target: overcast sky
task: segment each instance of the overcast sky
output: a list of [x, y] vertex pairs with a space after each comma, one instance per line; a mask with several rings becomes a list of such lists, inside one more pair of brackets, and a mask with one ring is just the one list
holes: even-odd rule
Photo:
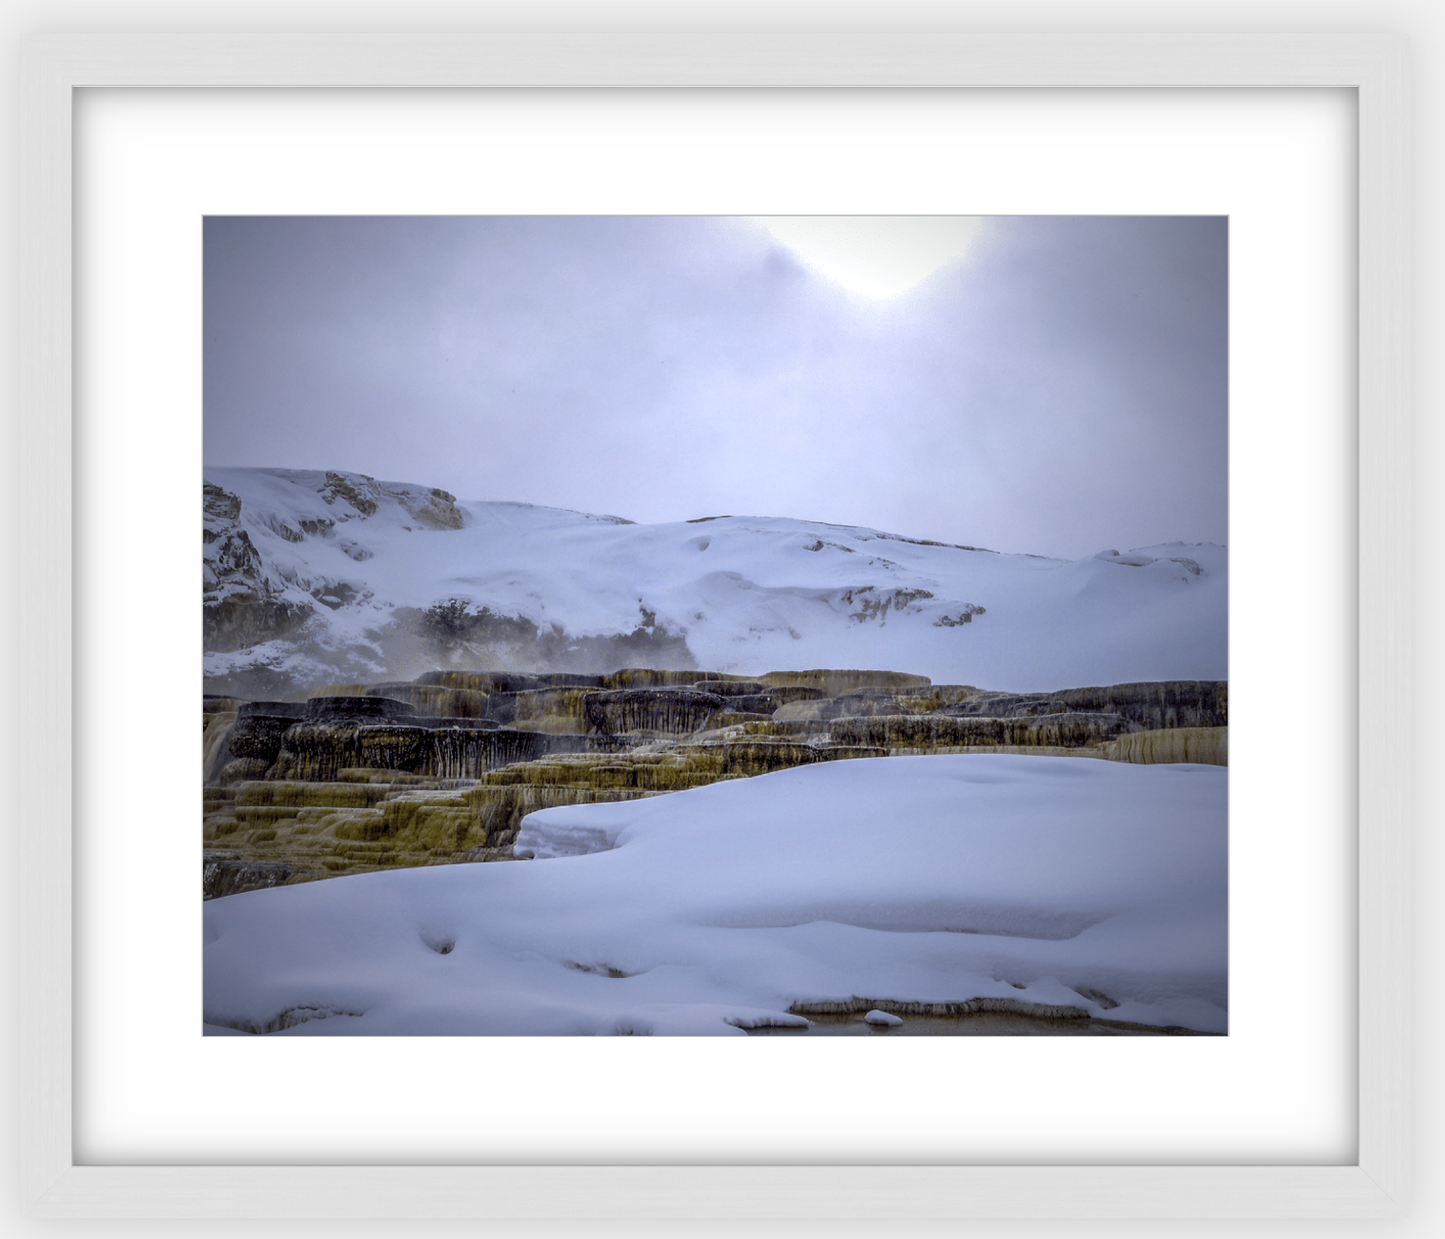
[[[516, 500], [660, 522], [721, 514], [794, 516], [1004, 550], [1074, 557], [1168, 540], [1227, 542], [1226, 220], [1219, 218], [994, 218], [953, 230], [933, 273], [900, 293], [851, 279], [849, 268], [753, 221], [729, 218], [210, 218], [205, 225], [205, 462], [344, 470], [445, 488], [463, 499]], [[899, 245], [926, 245], [915, 228]], [[876, 243], [887, 266], [888, 228]]]

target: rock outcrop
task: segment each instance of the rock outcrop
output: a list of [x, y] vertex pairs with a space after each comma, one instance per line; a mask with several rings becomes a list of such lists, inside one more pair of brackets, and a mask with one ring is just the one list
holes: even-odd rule
[[[357, 601], [364, 587], [324, 572], [304, 577], [268, 562], [255, 542], [273, 537], [296, 547], [310, 539], [334, 545], [354, 564], [372, 558], [372, 553], [350, 533], [385, 507], [389, 518], [406, 528], [456, 531], [465, 526], [454, 496], [437, 488], [381, 483], [368, 476], [350, 473], [282, 470], [271, 474], [308, 498], [303, 510], [291, 511], [285, 506], [259, 507], [213, 480], [203, 481], [203, 637], [206, 651], [236, 651], [262, 642], [293, 636], [321, 607], [334, 611]], [[234, 471], [221, 470], [215, 476], [229, 478]]]
[[1048, 693], [1011, 694], [971, 690], [956, 701], [937, 707], [944, 713], [959, 716], [981, 716], [1010, 718], [1073, 712], [1117, 714], [1144, 729], [1227, 726], [1227, 686], [1226, 682], [1170, 681], [1071, 689]]
[[411, 683], [383, 683], [365, 688], [365, 695], [388, 698], [411, 705], [418, 714], [437, 717], [472, 719], [487, 718], [488, 691]]
[[688, 688], [618, 689], [587, 694], [582, 703], [584, 717], [589, 728], [604, 735], [634, 732], [652, 735], [683, 736], [702, 729], [711, 717], [723, 708], [724, 700], [721, 696]]
[[1213, 727], [1187, 727], [1139, 732], [1120, 736], [1104, 747], [1107, 756], [1112, 760], [1145, 764], [1195, 763], [1228, 766], [1228, 728], [1224, 726]]
[[830, 738], [837, 743], [881, 747], [893, 752], [922, 753], [995, 746], [1027, 748], [1082, 748], [1120, 736], [1131, 729], [1127, 720], [1116, 714], [1070, 712], [1018, 718], [958, 717], [943, 714], [858, 716], [835, 719], [828, 725]]
[[759, 678], [768, 688], [785, 687], [802, 687], [816, 689], [827, 697], [864, 689], [887, 692], [902, 690], [927, 688], [931, 682], [928, 677], [890, 671], [817, 669], [805, 671], [771, 672]]

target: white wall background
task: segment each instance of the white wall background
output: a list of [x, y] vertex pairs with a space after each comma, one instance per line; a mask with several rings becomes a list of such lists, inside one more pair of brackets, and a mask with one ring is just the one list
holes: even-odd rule
[[[18, 36], [25, 32], [106, 31], [342, 31], [763, 29], [810, 30], [1392, 32], [1412, 37], [1416, 96], [1417, 352], [1416, 600], [1417, 717], [1400, 734], [1424, 735], [1428, 709], [1445, 687], [1438, 626], [1442, 590], [1430, 550], [1445, 526], [1437, 472], [1445, 466], [1445, 441], [1439, 416], [1445, 373], [1440, 354], [1445, 269], [1437, 220], [1445, 216], [1441, 190], [1442, 110], [1438, 78], [1445, 69], [1445, 7], [1430, 0], [1021, 0], [1007, 5], [971, 0], [533, 0], [527, 3], [372, 0], [0, 0], [5, 193], [0, 194], [0, 225], [8, 242], [0, 253], [0, 288], [13, 289]], [[1442, 1025], [1441, 987], [1427, 983], [1441, 972], [1442, 913], [1433, 887], [1445, 874], [1436, 824], [1445, 814], [1445, 800], [1422, 741], [1417, 741], [1417, 974], [1422, 980], [1415, 1017], [1417, 1086], [1416, 1211], [1409, 1220], [1389, 1222], [1275, 1223], [1068, 1223], [1070, 1235], [1267, 1236], [1306, 1233], [1424, 1237], [1445, 1228], [1441, 1112], [1445, 1099], [1438, 1031]], [[589, 1235], [733, 1235], [735, 1223], [522, 1223], [40, 1222], [19, 1217], [14, 1172], [21, 1140], [9, 1102], [19, 1070], [8, 1031], [24, 1015], [13, 1002], [14, 960], [4, 952], [3, 1074], [0, 1078], [0, 1159], [5, 1183], [0, 1211], [11, 1234], [28, 1235], [360, 1235]], [[10, 650], [8, 614], [23, 587], [10, 569], [10, 537], [22, 524], [14, 502], [23, 461], [2, 450], [0, 572], [9, 605], [0, 606], [0, 647]], [[888, 1226], [830, 1223], [748, 1225], [752, 1236], [875, 1235]], [[969, 1235], [1050, 1236], [1065, 1232], [1061, 1223], [968, 1223]], [[16, 942], [13, 895], [24, 877], [0, 860], [6, 900], [0, 938]], [[4, 301], [6, 392], [12, 393], [14, 324], [24, 311], [12, 292]], [[909, 1224], [896, 1228], [918, 1236], [956, 1235], [966, 1230], [962, 1223]], [[25, 414], [6, 400], [7, 448], [14, 419]], [[5, 727], [16, 725], [18, 703], [9, 702]]]

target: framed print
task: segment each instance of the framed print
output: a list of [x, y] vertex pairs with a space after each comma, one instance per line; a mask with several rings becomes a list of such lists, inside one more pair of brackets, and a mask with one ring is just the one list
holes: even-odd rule
[[[32, 566], [43, 592], [27, 696], [49, 703], [25, 739], [47, 781], [27, 786], [28, 1009], [31, 1208], [52, 1215], [620, 1217], [1378, 1216], [1406, 1207], [1406, 758], [1381, 740], [1405, 699], [1407, 370], [1404, 83], [1401, 43], [1384, 37], [688, 38], [681, 36], [302, 38], [74, 36], [27, 42], [26, 253], [29, 506], [49, 532]], [[193, 853], [165, 845], [193, 834], [193, 790], [164, 772], [185, 731], [168, 702], [194, 699], [190, 523], [200, 430], [202, 218], [279, 216], [955, 215], [977, 213], [1230, 217], [1230, 677], [1236, 679], [1236, 759], [1230, 775], [1230, 1036], [1131, 1041], [1130, 1054], [1004, 1037], [960, 1060], [958, 1042], [936, 1037], [881, 1066], [839, 1037], [806, 1062], [783, 1039], [515, 1041], [504, 1052], [531, 1070], [456, 1074], [455, 1063], [498, 1053], [462, 1038], [201, 1037], [194, 1024], [201, 947], [189, 899]], [[1271, 692], [1338, 719], [1337, 738], [1312, 746], [1271, 723]], [[255, 1071], [278, 1093], [196, 1103], [196, 1080]], [[1082, 1115], [1093, 1116], [1087, 1148], [1057, 1134]], [[125, 705], [120, 730], [91, 698]], [[1319, 1011], [1303, 1028], [1281, 1012]]]

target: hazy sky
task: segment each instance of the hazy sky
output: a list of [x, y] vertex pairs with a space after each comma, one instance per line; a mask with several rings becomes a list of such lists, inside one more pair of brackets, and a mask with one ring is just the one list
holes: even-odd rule
[[820, 223], [814, 232], [731, 217], [230, 218], [205, 221], [205, 457], [207, 464], [353, 470], [384, 479], [444, 487], [462, 499], [517, 500], [659, 522], [722, 514], [776, 515], [860, 525], [949, 542], [1070, 557], [1164, 541], [1227, 541], [1226, 221], [1222, 218], [1016, 218]]

